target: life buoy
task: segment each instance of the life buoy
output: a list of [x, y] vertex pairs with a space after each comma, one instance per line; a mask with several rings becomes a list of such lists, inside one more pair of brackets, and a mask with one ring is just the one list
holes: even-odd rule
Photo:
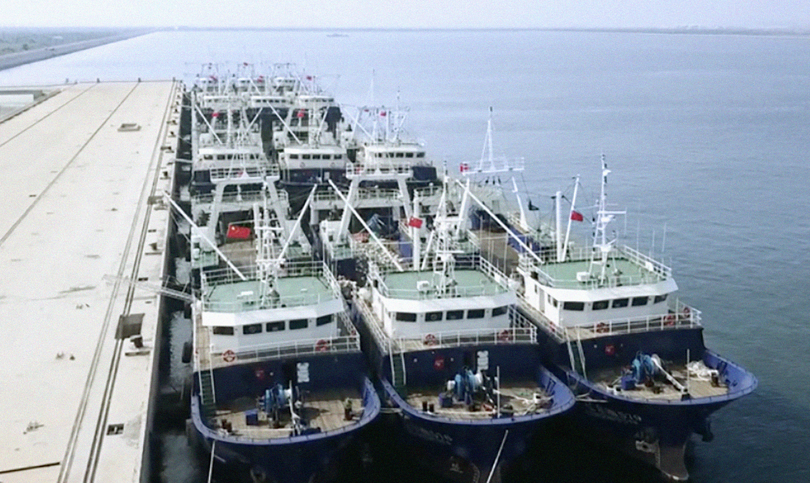
[[229, 363], [234, 362], [236, 359], [236, 355], [231, 349], [224, 351], [222, 354], [222, 358], [224, 362]]
[[427, 334], [424, 338], [424, 344], [429, 346], [436, 345], [438, 342], [436, 336], [432, 334]]
[[665, 317], [664, 324], [666, 326], [674, 326], [675, 324], [675, 315], [671, 314]]
[[318, 352], [325, 352], [329, 350], [329, 343], [327, 340], [321, 339], [322, 340], [318, 340], [315, 346], [315, 350]]
[[596, 324], [596, 332], [599, 333], [606, 333], [610, 330], [607, 324], [603, 322]]
[[512, 335], [508, 329], [505, 329], [498, 334], [498, 339], [502, 342], [510, 342], [512, 338]]
[[306, 166], [305, 162], [301, 161], [300, 164], [300, 168], [305, 168]]

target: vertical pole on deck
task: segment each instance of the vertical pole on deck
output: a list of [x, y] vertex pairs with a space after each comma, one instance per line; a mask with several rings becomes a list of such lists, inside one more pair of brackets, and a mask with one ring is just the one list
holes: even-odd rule
[[555, 205], [556, 221], [555, 236], [556, 242], [557, 262], [563, 262], [562, 245], [561, 222], [561, 205], [560, 201], [561, 197], [561, 192], [557, 191], [555, 195]]

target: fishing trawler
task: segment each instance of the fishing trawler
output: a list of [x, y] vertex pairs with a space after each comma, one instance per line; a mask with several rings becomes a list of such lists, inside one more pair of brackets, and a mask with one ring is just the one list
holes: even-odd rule
[[[406, 448], [433, 471], [447, 477], [468, 481], [499, 481], [504, 468], [525, 450], [529, 440], [544, 420], [563, 413], [574, 405], [574, 397], [570, 390], [540, 364], [541, 355], [536, 344], [536, 328], [528, 323], [512, 323], [516, 300], [515, 293], [496, 281], [493, 267], [480, 256], [461, 256], [455, 234], [466, 220], [456, 212], [449, 212], [446, 188], [442, 193], [433, 221], [434, 227], [423, 257], [419, 242], [415, 243], [411, 259], [402, 263], [385, 247], [379, 261], [370, 260], [366, 286], [357, 291], [353, 301], [364, 342], [389, 404], [399, 412], [400, 436]], [[421, 240], [424, 231], [417, 196], [414, 215], [408, 223], [413, 240]]]
[[[603, 441], [655, 466], [671, 480], [688, 480], [688, 471], [684, 462], [685, 446], [693, 432], [701, 435], [704, 441], [712, 441], [709, 415], [732, 401], [752, 392], [757, 387], [757, 379], [742, 367], [705, 347], [701, 311], [679, 300], [671, 268], [661, 262], [608, 238], [608, 226], [621, 212], [608, 210], [605, 189], [609, 172], [603, 156], [601, 193], [594, 219], [595, 229], [592, 245], [572, 244], [568, 235], [572, 221], [583, 221], [583, 215], [574, 209], [577, 193], [575, 188], [567, 229], [562, 227], [561, 194], [556, 195], [557, 227], [538, 231], [506, 224], [482, 204], [496, 223], [500, 223], [512, 239], [511, 255], [519, 260], [512, 276], [521, 286], [516, 320], [530, 322], [539, 328], [538, 339], [550, 367], [569, 384], [577, 395], [577, 420], [583, 434]], [[531, 242], [518, 234], [532, 232]]]
[[[193, 306], [194, 362], [191, 414], [194, 427], [211, 458], [238, 471], [246, 469], [255, 481], [305, 482], [334, 462], [363, 428], [376, 419], [380, 410], [380, 401], [368, 377], [358, 335], [347, 316], [340, 288], [328, 267], [321, 262], [285, 262], [285, 245], [279, 253], [272, 253], [272, 245], [260, 242], [256, 266], [245, 272], [235, 267], [201, 272], [201, 297]], [[266, 240], [272, 236], [266, 219], [256, 225], [259, 239]]]
[[[190, 93], [192, 130], [191, 171], [189, 191], [189, 209], [193, 222], [199, 228], [191, 232], [190, 241], [191, 267], [194, 272], [219, 266], [220, 259], [212, 247], [216, 246], [225, 251], [230, 259], [249, 265], [255, 252], [253, 248], [253, 206], [267, 197], [272, 226], [287, 233], [294, 232], [289, 199], [286, 191], [275, 189], [281, 175], [278, 165], [268, 157], [262, 138], [262, 126], [273, 123], [267, 112], [278, 113], [289, 108], [296, 100], [295, 76], [270, 75], [267, 83], [263, 77], [226, 76], [222, 79], [212, 74], [200, 79], [198, 85]], [[297, 230], [297, 235], [287, 255], [291, 259], [307, 259], [312, 257], [309, 243], [303, 232]]]
[[210, 458], [238, 478], [243, 477], [256, 481], [303, 482], [333, 474], [337, 463], [358, 442], [358, 435], [379, 416], [380, 400], [369, 379], [357, 332], [349, 319], [341, 290], [328, 265], [314, 260], [301, 224], [314, 196], [314, 187], [294, 213], [286, 192], [275, 187], [282, 177], [277, 164], [268, 154], [261, 133], [268, 109], [277, 120], [283, 117], [281, 112], [297, 102], [297, 79], [275, 75], [264, 78], [226, 76], [224, 81], [211, 76], [191, 92], [192, 126], [190, 196], [188, 210], [172, 201], [189, 229], [191, 267], [195, 274], [196, 298], [190, 306], [193, 335], [188, 357], [193, 363], [191, 427]]

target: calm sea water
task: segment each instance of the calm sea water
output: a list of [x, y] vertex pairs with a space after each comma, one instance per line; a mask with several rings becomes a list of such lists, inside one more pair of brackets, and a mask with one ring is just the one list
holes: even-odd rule
[[[411, 111], [408, 130], [424, 140], [435, 159], [452, 165], [480, 158], [489, 105], [494, 108], [496, 151], [526, 158], [527, 168], [518, 184], [544, 212], [550, 211], [553, 191], [570, 186], [571, 176], [582, 174], [586, 206], [598, 191], [599, 155], [605, 153], [611, 170], [608, 198], [628, 211], [627, 221], [617, 224], [627, 243], [671, 260], [684, 299], [703, 310], [707, 346], [753, 370], [761, 382], [758, 391], [718, 412], [712, 421], [716, 439], [710, 444], [696, 443], [688, 464], [695, 482], [810, 482], [810, 408], [808, 388], [808, 300], [810, 296], [810, 61], [810, 38], [738, 36], [514, 31], [399, 31], [347, 32], [348, 37], [329, 37], [327, 32], [210, 31], [206, 32], [161, 32], [1, 72], [0, 85], [46, 84], [77, 80], [191, 79], [203, 63], [257, 63], [292, 62], [321, 77], [321, 82], [340, 100], [352, 106], [372, 102], [394, 105], [398, 94]], [[532, 455], [515, 477], [521, 481], [655, 481], [655, 475], [567, 435], [558, 446]]]

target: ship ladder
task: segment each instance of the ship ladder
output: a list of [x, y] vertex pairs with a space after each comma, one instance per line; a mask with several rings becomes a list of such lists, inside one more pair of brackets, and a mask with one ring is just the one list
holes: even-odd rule
[[585, 359], [581, 341], [580, 339], [576, 339], [576, 350], [573, 349], [570, 337], [567, 342], [570, 361], [572, 370], [586, 378]]
[[398, 359], [395, 363], [394, 359], [396, 355], [391, 353], [392, 383], [394, 387], [400, 394], [405, 395], [407, 380], [404, 353], [400, 351]]
[[206, 423], [216, 416], [216, 405], [214, 389], [213, 375], [211, 370], [201, 370], [199, 373], [200, 391], [201, 399], [201, 419]]

